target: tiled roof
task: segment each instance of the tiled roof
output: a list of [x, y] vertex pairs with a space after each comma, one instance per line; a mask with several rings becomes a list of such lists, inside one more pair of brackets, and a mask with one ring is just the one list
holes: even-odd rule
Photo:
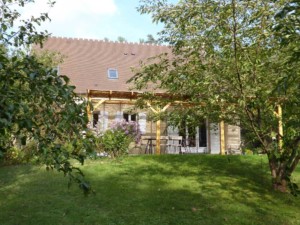
[[[71, 84], [76, 86], [76, 93], [85, 93], [89, 89], [120, 91], [128, 91], [129, 84], [125, 82], [134, 75], [129, 67], [137, 67], [140, 61], [159, 54], [167, 52], [170, 52], [170, 48], [166, 46], [150, 45], [146, 44], [110, 42], [98, 40], [80, 39], [50, 37], [44, 44], [43, 50], [44, 49], [51, 51], [59, 52], [66, 57], [61, 65], [59, 65], [59, 71], [61, 75], [66, 75], [70, 78]], [[114, 80], [108, 78], [107, 70], [110, 68], [119, 70], [118, 71], [119, 78]]]

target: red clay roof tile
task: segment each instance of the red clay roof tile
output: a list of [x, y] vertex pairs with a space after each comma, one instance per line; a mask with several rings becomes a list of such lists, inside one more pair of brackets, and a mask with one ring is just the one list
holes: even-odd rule
[[[146, 44], [130, 43], [108, 42], [99, 40], [77, 39], [66, 38], [50, 37], [44, 44], [43, 49], [51, 51], [59, 52], [66, 57], [63, 62], [59, 67], [60, 74], [69, 76], [71, 84], [76, 86], [76, 93], [85, 93], [87, 89], [109, 90], [116, 91], [128, 91], [129, 86], [126, 82], [133, 74], [130, 68], [138, 66], [140, 61], [166, 52], [171, 52], [170, 48], [166, 46], [150, 45]], [[110, 68], [117, 69], [118, 71], [119, 78], [114, 80], [108, 78], [107, 70]]]

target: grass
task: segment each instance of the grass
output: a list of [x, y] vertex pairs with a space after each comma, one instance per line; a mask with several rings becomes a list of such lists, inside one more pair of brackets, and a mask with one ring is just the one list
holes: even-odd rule
[[[96, 194], [85, 198], [76, 186], [67, 189], [67, 180], [60, 174], [56, 172], [47, 172], [44, 167], [31, 166], [27, 165], [18, 166], [0, 167], [0, 225], [15, 225], [38, 224], [47, 225], [70, 224], [137, 225], [160, 225], [239, 224], [266, 224], [281, 225], [300, 224], [300, 196], [296, 198], [289, 194], [283, 194], [272, 191], [266, 157], [262, 156], [224, 156], [202, 155], [173, 155], [153, 156], [145, 155], [128, 157], [118, 160], [101, 159], [93, 161], [88, 161], [83, 170], [95, 189]], [[298, 167], [293, 179], [300, 184], [300, 169]]]

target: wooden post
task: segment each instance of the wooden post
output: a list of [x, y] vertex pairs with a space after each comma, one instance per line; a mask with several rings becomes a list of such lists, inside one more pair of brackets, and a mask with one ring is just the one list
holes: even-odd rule
[[[158, 120], [156, 123], [156, 154], [159, 155], [160, 155], [161, 151], [160, 145], [161, 141], [160, 139], [161, 135], [161, 120]], [[158, 109], [154, 109], [149, 101], [147, 101], [147, 105], [153, 112], [154, 113], [157, 115], [158, 115], [162, 112], [164, 112], [170, 107], [171, 103], [169, 103], [162, 108], [164, 109], [156, 108]]]
[[283, 136], [283, 129], [282, 114], [282, 108], [280, 104], [279, 103], [277, 107], [278, 123], [278, 148], [280, 152], [282, 150], [283, 142], [282, 138]]
[[[160, 140], [161, 136], [161, 120], [158, 120], [156, 124], [156, 154], [159, 155], [161, 154], [161, 138]], [[164, 106], [162, 110], [160, 108], [156, 110], [156, 113], [159, 114], [162, 112], [164, 112], [170, 107], [171, 103], [168, 103], [168, 104]]]
[[89, 90], [87, 90], [87, 110], [88, 122], [91, 122], [92, 120], [92, 114], [90, 104], [91, 100], [90, 102]]
[[160, 155], [161, 151], [160, 144], [161, 139], [160, 141], [161, 131], [161, 120], [158, 120], [156, 123], [156, 154], [159, 155]]
[[220, 153], [221, 155], [225, 155], [225, 126], [224, 121], [221, 121], [220, 124]]

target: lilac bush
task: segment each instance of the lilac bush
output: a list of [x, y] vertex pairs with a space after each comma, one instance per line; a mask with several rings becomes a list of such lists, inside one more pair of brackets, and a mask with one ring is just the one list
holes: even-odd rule
[[140, 131], [138, 123], [131, 121], [133, 122], [127, 122], [123, 120], [124, 121], [115, 122], [111, 125], [109, 129], [105, 131], [103, 135], [101, 137], [101, 143], [104, 151], [111, 154], [112, 157], [115, 157], [128, 153], [128, 149], [131, 142], [135, 141], [136, 143], [140, 141], [141, 135], [141, 131]]
[[132, 138], [132, 140], [136, 142], [137, 144], [140, 140], [141, 136], [141, 132], [139, 126], [139, 125], [137, 122], [133, 121], [128, 122], [124, 120], [120, 121], [119, 121], [112, 123], [112, 125], [110, 127], [111, 130], [116, 131], [122, 131], [128, 136]]

